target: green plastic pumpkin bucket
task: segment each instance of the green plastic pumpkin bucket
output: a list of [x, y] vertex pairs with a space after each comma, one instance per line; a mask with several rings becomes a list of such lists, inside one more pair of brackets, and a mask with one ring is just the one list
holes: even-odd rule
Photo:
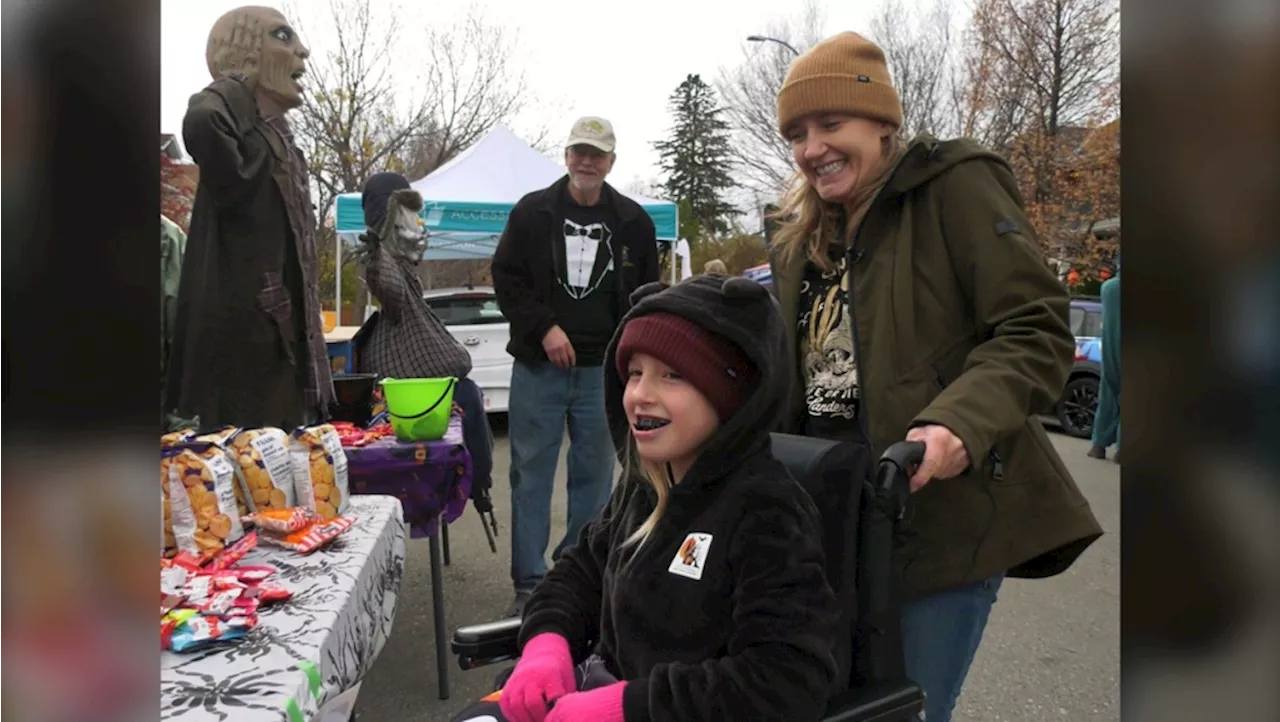
[[403, 379], [386, 378], [381, 382], [392, 429], [401, 442], [434, 441], [442, 439], [447, 430], [451, 413], [454, 388], [457, 380], [454, 376], [441, 378]]

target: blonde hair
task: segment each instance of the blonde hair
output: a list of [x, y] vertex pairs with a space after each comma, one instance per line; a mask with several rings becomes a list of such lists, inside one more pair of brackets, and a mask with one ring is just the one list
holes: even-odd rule
[[643, 546], [660, 521], [669, 502], [673, 481], [665, 465], [640, 458], [635, 443], [634, 437], [629, 436], [623, 455], [622, 483], [630, 484], [640, 482], [646, 482], [654, 489], [657, 499], [654, 509], [644, 521], [622, 544], [623, 550], [634, 545], [637, 551]]
[[[772, 246], [776, 255], [785, 262], [793, 261], [800, 253], [822, 270], [831, 270], [832, 264], [827, 254], [832, 238], [846, 237], [856, 231], [856, 224], [861, 221], [861, 214], [847, 217], [844, 204], [824, 201], [807, 181], [802, 172], [797, 169], [783, 198], [780, 209], [769, 217], [780, 221]], [[904, 151], [906, 142], [897, 131], [882, 139], [882, 158], [887, 165], [873, 181], [857, 189], [852, 207], [862, 208], [870, 203], [887, 177], [893, 164]]]
[[717, 275], [728, 276], [728, 270], [726, 265], [721, 259], [713, 259], [704, 263], [704, 275]]

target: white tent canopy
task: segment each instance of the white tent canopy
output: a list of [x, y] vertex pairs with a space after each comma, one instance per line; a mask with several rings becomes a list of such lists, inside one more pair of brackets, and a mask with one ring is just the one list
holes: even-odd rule
[[[481, 259], [491, 256], [513, 205], [527, 193], [549, 186], [565, 174], [563, 165], [535, 150], [504, 126], [496, 125], [486, 136], [428, 175], [410, 183], [425, 199], [422, 215], [431, 237], [425, 260], [452, 260]], [[339, 195], [335, 210], [338, 262], [336, 306], [341, 307], [341, 258], [343, 242], [353, 242], [365, 229], [360, 193]], [[678, 222], [676, 206], [673, 202], [622, 192], [628, 197], [640, 204], [653, 219], [658, 239], [674, 243], [678, 238]], [[687, 244], [677, 245], [677, 252], [684, 251], [684, 267], [688, 267]]]

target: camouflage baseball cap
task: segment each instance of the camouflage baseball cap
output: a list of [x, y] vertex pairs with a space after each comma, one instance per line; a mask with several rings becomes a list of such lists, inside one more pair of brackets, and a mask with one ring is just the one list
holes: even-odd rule
[[567, 142], [566, 147], [582, 144], [590, 145], [607, 153], [613, 152], [616, 146], [616, 139], [612, 125], [607, 119], [591, 116], [581, 118], [574, 123]]

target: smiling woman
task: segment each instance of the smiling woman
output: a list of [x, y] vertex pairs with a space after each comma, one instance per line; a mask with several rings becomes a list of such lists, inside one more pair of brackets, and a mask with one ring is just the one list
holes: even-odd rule
[[1036, 578], [1061, 574], [1102, 532], [1035, 416], [1052, 408], [1065, 383], [1074, 344], [1067, 322], [1067, 292], [1044, 261], [1007, 162], [971, 140], [940, 141], [924, 133], [907, 142], [898, 136], [904, 115], [880, 47], [850, 31], [827, 39], [794, 61], [777, 99], [778, 128], [791, 146], [797, 176], [780, 214], [770, 272], [786, 322], [789, 367], [804, 391], [789, 420], [794, 433], [869, 445], [872, 459], [903, 438], [926, 443], [925, 457], [911, 480], [910, 534], [902, 534], [899, 559], [909, 601], [901, 615], [907, 674], [925, 690], [928, 722], [948, 722], [1004, 576]]

